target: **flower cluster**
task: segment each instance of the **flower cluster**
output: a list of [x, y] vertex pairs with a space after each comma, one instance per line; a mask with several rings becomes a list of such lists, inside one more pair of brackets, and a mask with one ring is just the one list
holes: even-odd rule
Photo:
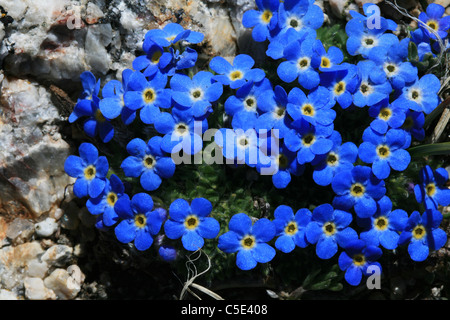
[[[405, 244], [413, 261], [425, 261], [430, 251], [442, 248], [448, 236], [439, 227], [442, 217], [437, 207], [450, 205], [450, 191], [445, 185], [449, 175], [445, 169], [423, 168], [414, 190], [417, 202], [425, 206], [425, 212], [414, 211], [410, 214], [400, 208], [395, 208], [387, 192], [389, 178], [407, 169], [412, 161], [408, 148], [414, 143], [424, 139], [424, 116], [438, 107], [440, 82], [434, 74], [422, 74], [410, 58], [411, 43], [418, 44], [421, 60], [426, 53], [435, 54], [446, 37], [450, 24], [441, 6], [432, 4], [419, 18], [424, 24], [401, 40], [393, 32], [398, 28], [394, 21], [370, 14], [376, 6], [367, 3], [363, 7], [364, 15], [351, 10], [352, 18], [345, 27], [347, 39], [343, 48], [324, 43], [317, 35], [324, 21], [323, 11], [311, 0], [256, 0], [256, 8], [243, 13], [243, 26], [252, 29], [253, 40], [267, 44], [266, 54], [270, 59], [277, 78], [272, 77], [247, 54], [239, 54], [231, 61], [219, 56], [210, 59], [209, 70], [196, 71], [197, 52], [189, 45], [203, 42], [203, 35], [173, 23], [147, 33], [143, 43], [144, 54], [133, 61], [132, 68], [123, 71], [121, 81], [112, 80], [104, 85], [100, 95], [100, 83], [89, 70], [80, 76], [84, 90], [69, 118], [70, 123], [82, 118], [86, 134], [107, 143], [115, 137], [114, 125], [118, 120], [128, 127], [138, 122], [153, 129], [154, 135], [144, 138], [136, 137], [126, 144], [127, 157], [119, 165], [125, 177], [138, 179], [138, 186], [146, 191], [128, 195], [120, 178], [115, 174], [109, 174], [108, 162], [91, 143], [83, 143], [79, 149], [79, 157], [72, 155], [66, 160], [65, 171], [76, 180], [73, 191], [78, 198], [88, 197], [86, 205], [90, 212], [98, 217], [99, 229], [112, 228], [121, 243], [133, 242], [137, 250], [147, 250], [158, 237], [159, 254], [164, 260], [176, 259], [176, 249], [161, 243], [161, 239], [180, 240], [185, 250], [194, 251], [203, 248], [206, 240], [218, 237], [218, 248], [225, 253], [236, 253], [236, 265], [244, 271], [273, 260], [277, 250], [286, 253], [313, 245], [319, 258], [328, 259], [339, 255], [338, 261], [348, 283], [358, 285], [370, 266], [382, 267], [377, 261], [384, 252]], [[335, 195], [331, 201], [309, 208], [294, 208], [281, 204], [274, 210], [273, 219], [263, 218], [254, 221], [247, 213], [237, 213], [230, 217], [227, 230], [219, 236], [221, 229], [211, 202], [205, 198], [177, 199], [164, 208], [155, 206], [149, 192], [157, 190], [176, 173], [176, 164], [171, 155], [181, 153], [193, 156], [203, 151], [203, 134], [209, 127], [208, 118], [222, 102], [229, 125], [215, 130], [214, 141], [228, 165], [251, 167], [261, 175], [270, 175], [275, 189], [280, 193], [292, 183], [292, 176], [301, 176], [310, 171], [317, 187], [329, 187]], [[337, 129], [336, 122], [343, 113], [364, 110], [370, 122], [358, 136], [351, 136]]]

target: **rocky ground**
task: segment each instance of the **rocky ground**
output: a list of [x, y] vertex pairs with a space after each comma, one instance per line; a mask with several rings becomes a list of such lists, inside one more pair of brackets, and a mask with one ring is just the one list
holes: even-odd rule
[[[72, 179], [63, 171], [63, 164], [68, 155], [75, 153], [80, 137], [76, 128], [68, 125], [67, 118], [80, 91], [79, 74], [88, 69], [104, 81], [114, 78], [120, 79], [121, 71], [129, 66], [140, 50], [146, 30], [160, 27], [169, 22], [180, 22], [183, 26], [206, 34], [200, 57], [206, 60], [216, 55], [232, 57], [238, 52], [253, 52], [248, 31], [241, 26], [241, 18], [244, 11], [255, 6], [252, 0], [40, 0], [0, 0], [4, 14], [0, 24], [0, 93], [0, 300], [13, 299], [39, 300], [44, 299], [89, 299], [146, 298], [173, 299], [182, 288], [180, 282], [162, 263], [144, 256], [129, 260], [134, 251], [110, 241], [108, 235], [100, 233], [93, 226], [95, 219], [72, 194]], [[364, 1], [318, 0], [318, 4], [325, 10], [328, 22], [345, 21], [350, 9], [357, 10]], [[415, 0], [401, 0], [398, 5], [406, 7], [412, 15], [418, 16], [421, 4]], [[380, 5], [385, 16], [400, 19], [398, 11], [382, 1]], [[154, 296], [143, 287], [160, 286]], [[438, 0], [450, 13], [450, 0]], [[144, 271], [134, 266], [146, 266]]]

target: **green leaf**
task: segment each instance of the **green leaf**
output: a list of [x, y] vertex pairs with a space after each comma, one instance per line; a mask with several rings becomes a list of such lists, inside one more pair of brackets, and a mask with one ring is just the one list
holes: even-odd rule
[[331, 279], [329, 279], [327, 280], [313, 284], [309, 289], [312, 290], [321, 290], [328, 289], [331, 283]]
[[321, 271], [321, 269], [319, 268], [308, 274], [308, 275], [303, 282], [302, 287], [306, 289], [310, 289], [311, 285], [312, 285], [313, 281]]
[[408, 60], [412, 62], [417, 61], [419, 61], [418, 50], [416, 45], [414, 42], [410, 41], [408, 47]]
[[423, 145], [412, 147], [408, 149], [409, 153], [410, 153], [411, 157], [420, 157], [436, 155], [443, 155], [450, 154], [450, 142], [442, 142], [444, 143], [439, 143]]
[[439, 106], [437, 107], [430, 113], [425, 117], [424, 128], [427, 129], [434, 120], [440, 115], [441, 115], [445, 108], [449, 106], [450, 102], [447, 98], [446, 100], [439, 104]]

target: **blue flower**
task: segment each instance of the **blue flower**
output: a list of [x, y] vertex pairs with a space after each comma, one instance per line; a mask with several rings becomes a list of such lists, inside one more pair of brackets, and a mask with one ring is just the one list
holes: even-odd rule
[[311, 1], [305, 0], [294, 0], [292, 1], [288, 0], [280, 3], [280, 6], [278, 12], [278, 24], [281, 31], [279, 32], [285, 32], [291, 28], [298, 32], [305, 30], [307, 31], [319, 29], [322, 25], [324, 20], [324, 15], [322, 9]]
[[372, 60], [361, 60], [357, 65], [360, 82], [359, 89], [354, 93], [353, 100], [354, 103], [357, 107], [372, 106], [384, 99], [388, 98], [392, 90], [391, 84], [387, 80], [386, 75]]
[[384, 47], [370, 51], [369, 59], [373, 61], [382, 68], [385, 73], [387, 78], [394, 89], [401, 90], [405, 85], [415, 81], [418, 75], [418, 71], [416, 67], [411, 64], [408, 60], [409, 44], [410, 40], [409, 38], [405, 38], [389, 47]]
[[439, 226], [442, 220], [442, 215], [438, 210], [432, 209], [428, 209], [421, 215], [418, 211], [414, 211], [410, 216], [403, 232], [400, 234], [399, 245], [403, 245], [408, 244], [408, 252], [412, 260], [417, 261], [424, 261], [428, 256], [431, 251], [440, 249], [447, 241], [447, 235], [444, 230], [440, 229]]
[[244, 129], [235, 129], [221, 128], [216, 133], [214, 137], [214, 141], [221, 149], [223, 155], [226, 159], [226, 164], [235, 164], [233, 165], [245, 164], [251, 167], [254, 167], [259, 164], [261, 159], [266, 159], [259, 149], [260, 142], [256, 130], [252, 129], [242, 130]]
[[166, 109], [171, 107], [171, 90], [165, 88], [167, 81], [167, 77], [161, 74], [157, 74], [149, 81], [141, 72], [137, 71], [130, 76], [128, 84], [129, 89], [124, 95], [124, 101], [126, 106], [132, 111], [140, 110], [140, 119], [146, 124], [153, 124], [155, 119], [160, 114], [160, 108], [164, 108]]
[[315, 53], [312, 58], [312, 64], [314, 68], [318, 69], [323, 72], [333, 72], [338, 70], [342, 70], [346, 67], [340, 65], [344, 58], [344, 56], [342, 52], [339, 48], [334, 46], [330, 46], [327, 51], [324, 46], [321, 40], [317, 39], [313, 45], [313, 49]]
[[[384, 33], [389, 30], [395, 30], [397, 26], [393, 21], [377, 16], [373, 20], [373, 16], [364, 16], [359, 14], [353, 14], [353, 19], [349, 20], [344, 29], [349, 37], [346, 44], [347, 52], [351, 55], [360, 55], [364, 58], [368, 57], [371, 51], [375, 51], [382, 47], [389, 47], [397, 42], [398, 40], [397, 36], [391, 33]], [[368, 11], [373, 4], [365, 4], [363, 8], [366, 15], [369, 13]], [[373, 22], [379, 22], [379, 25], [368, 25], [368, 21]]]
[[181, 150], [190, 155], [196, 154], [203, 148], [203, 141], [201, 135], [208, 129], [208, 123], [206, 118], [202, 120], [196, 120], [193, 115], [191, 109], [183, 110], [173, 108], [171, 113], [165, 112], [160, 113], [155, 119], [155, 129], [164, 136], [161, 143], [161, 149], [168, 153], [177, 153]]
[[325, 87], [328, 88], [331, 93], [333, 99], [344, 109], [348, 108], [353, 102], [353, 95], [357, 89], [359, 85], [358, 70], [356, 66], [352, 64], [346, 63], [342, 63], [341, 66], [346, 68], [335, 72], [324, 72], [320, 73], [320, 84]]
[[276, 227], [276, 238], [275, 247], [279, 250], [285, 253], [288, 253], [294, 250], [296, 246], [304, 248], [309, 244], [306, 238], [306, 226], [311, 222], [312, 214], [307, 208], [300, 209], [294, 214], [292, 208], [286, 205], [280, 205], [275, 209], [274, 214], [275, 219], [273, 221]]
[[332, 108], [334, 105], [334, 100], [331, 99], [330, 91], [324, 87], [320, 86], [309, 92], [308, 96], [299, 88], [295, 87], [290, 91], [288, 96], [287, 111], [290, 116], [295, 120], [303, 119], [313, 125], [319, 124], [325, 126], [331, 125], [336, 117], [336, 112]]
[[141, 138], [135, 138], [129, 142], [126, 148], [130, 156], [128, 157], [122, 162], [121, 167], [127, 177], [140, 177], [140, 183], [143, 188], [148, 191], [154, 191], [162, 184], [162, 177], [166, 179], [173, 176], [175, 169], [175, 164], [171, 157], [166, 156], [161, 149], [162, 136], [154, 136], [146, 144]]
[[359, 147], [359, 156], [362, 161], [372, 164], [372, 170], [375, 176], [380, 179], [386, 179], [390, 174], [391, 168], [397, 171], [404, 171], [408, 166], [411, 160], [411, 157], [407, 151], [403, 149], [406, 139], [406, 135], [404, 131], [400, 129], [389, 129], [386, 134], [382, 135], [375, 132], [369, 127], [364, 131], [363, 138], [363, 142]]
[[253, 223], [251, 218], [244, 213], [239, 213], [232, 216], [229, 222], [229, 231], [221, 235], [219, 238], [218, 248], [226, 253], [233, 253], [237, 252], [236, 259], [237, 266], [242, 270], [249, 270], [255, 268], [258, 263], [266, 263], [271, 261], [274, 257], [276, 253], [275, 249], [266, 243], [273, 239], [276, 233], [276, 229], [274, 223], [266, 218], [262, 218]]
[[164, 60], [163, 69], [163, 73], [169, 76], [173, 76], [177, 71], [194, 67], [197, 61], [198, 55], [197, 51], [193, 48], [187, 47], [182, 51], [175, 49], [171, 47], [169, 50], [167, 57], [166, 58], [166, 53], [160, 58]]
[[261, 114], [255, 122], [255, 129], [258, 131], [268, 131], [272, 129], [277, 129], [279, 132], [279, 137], [283, 138], [289, 129], [289, 125], [290, 119], [286, 115], [286, 109], [288, 101], [288, 96], [285, 89], [278, 85], [272, 90], [267, 90], [262, 93], [260, 99], [259, 107]]
[[326, 154], [330, 151], [333, 146], [333, 142], [329, 138], [333, 130], [333, 126], [322, 126], [320, 125], [314, 126], [302, 119], [292, 122], [293, 129], [292, 129], [287, 132], [284, 138], [284, 143], [289, 150], [293, 152], [297, 152], [297, 161], [301, 164], [303, 164], [311, 162], [318, 156]]
[[[445, 11], [445, 7], [441, 5], [434, 3], [430, 3], [427, 7], [425, 12], [421, 12], [419, 15], [419, 20], [423, 23], [419, 23], [419, 28], [423, 31], [425, 35], [432, 39], [437, 39], [436, 35], [427, 28], [431, 28], [440, 38], [445, 39], [448, 34], [448, 30], [450, 27], [450, 17], [448, 16], [442, 17]], [[425, 28], [424, 24], [427, 26]]]
[[66, 159], [64, 166], [65, 171], [68, 175], [77, 179], [73, 188], [74, 194], [79, 198], [87, 196], [93, 198], [97, 198], [104, 190], [106, 183], [106, 175], [109, 169], [108, 159], [104, 156], [98, 156], [98, 151], [96, 147], [89, 143], [82, 143], [79, 147], [79, 156], [71, 155]]
[[223, 90], [222, 84], [218, 82], [214, 82], [212, 79], [212, 73], [205, 71], [200, 71], [194, 75], [192, 79], [189, 76], [181, 74], [175, 74], [170, 81], [170, 86], [172, 90], [172, 98], [182, 109], [191, 108], [194, 116], [199, 117], [203, 116], [213, 108], [211, 103], [218, 100], [222, 94]]
[[322, 204], [315, 208], [312, 213], [312, 220], [306, 227], [306, 236], [309, 243], [316, 244], [316, 253], [319, 258], [324, 259], [328, 259], [334, 256], [338, 250], [338, 246], [345, 248], [348, 243], [353, 240], [358, 238], [356, 231], [349, 226], [352, 221], [352, 217], [351, 213], [341, 210], [335, 209], [329, 204]]
[[334, 143], [331, 149], [328, 153], [316, 157], [311, 164], [314, 166], [313, 179], [318, 185], [325, 186], [331, 184], [333, 178], [338, 172], [351, 169], [358, 156], [358, 147], [352, 142], [347, 142], [342, 145], [342, 137], [338, 131], [333, 131], [329, 139]]
[[306, 28], [302, 28], [298, 30], [290, 27], [283, 32], [278, 33], [275, 37], [271, 39], [266, 51], [266, 55], [271, 58], [275, 60], [280, 59], [284, 57], [284, 50], [286, 46], [295, 41], [300, 41], [301, 43], [304, 39], [309, 38], [313, 41], [316, 39], [317, 35], [316, 31]]
[[375, 119], [370, 123], [370, 128], [374, 131], [380, 134], [384, 134], [391, 128], [397, 129], [401, 127], [405, 121], [406, 117], [406, 113], [408, 109], [402, 103], [398, 103], [396, 100], [389, 104], [389, 99], [385, 99], [380, 102], [374, 105], [369, 108], [369, 115]]
[[347, 209], [354, 207], [355, 212], [358, 217], [363, 218], [371, 217], [376, 212], [377, 208], [376, 202], [384, 196], [386, 192], [385, 184], [384, 181], [379, 179], [374, 176], [370, 167], [357, 165], [350, 170], [343, 171], [336, 174], [332, 181], [332, 188], [336, 195], [333, 201], [333, 205], [340, 208]]
[[359, 285], [363, 277], [361, 276], [371, 274], [367, 271], [369, 267], [377, 267], [381, 271], [381, 265], [375, 261], [382, 256], [382, 250], [376, 246], [368, 245], [362, 240], [357, 239], [349, 243], [345, 249], [345, 251], [340, 254], [338, 261], [340, 269], [345, 272], [344, 278], [350, 285], [355, 286]]
[[115, 234], [118, 240], [123, 243], [129, 243], [133, 241], [136, 249], [140, 251], [147, 250], [153, 243], [153, 237], [160, 231], [163, 221], [159, 212], [154, 209], [152, 197], [145, 193], [137, 193], [130, 199], [127, 194], [116, 201], [115, 208], [120, 220], [121, 220], [115, 228]]
[[106, 181], [105, 187], [101, 195], [95, 198], [89, 198], [86, 203], [86, 206], [89, 212], [94, 215], [100, 215], [104, 226], [109, 227], [115, 224], [117, 221], [118, 216], [114, 209], [114, 206], [118, 199], [120, 199], [124, 194], [124, 186], [122, 182], [119, 177], [113, 174]]
[[409, 147], [411, 143], [411, 136], [420, 141], [424, 139], [425, 137], [424, 122], [425, 124], [425, 115], [421, 112], [413, 111], [408, 109], [406, 113], [406, 118], [401, 128], [406, 132], [409, 133], [407, 142], [403, 148], [405, 149]]
[[145, 50], [146, 55], [142, 55], [135, 58], [132, 63], [133, 70], [141, 71], [145, 77], [150, 78], [154, 77], [156, 73], [167, 73], [167, 67], [173, 59], [172, 54], [164, 51], [163, 47], [157, 44], [152, 41], [146, 43]]
[[99, 135], [102, 141], [105, 143], [109, 142], [114, 136], [114, 128], [108, 119], [104, 116], [99, 108], [100, 100], [98, 96], [100, 88], [100, 79], [95, 83], [95, 76], [89, 71], [84, 71], [80, 77], [83, 87], [83, 91], [68, 119], [71, 124], [80, 118], [88, 117], [84, 120], [83, 127], [85, 132], [88, 136], [93, 138]]
[[263, 92], [267, 90], [272, 90], [272, 86], [270, 82], [266, 77], [262, 81], [255, 83], [251, 82], [253, 81], [248, 82], [238, 89], [236, 91], [235, 95], [230, 95], [224, 103], [225, 113], [233, 117], [236, 113], [243, 112], [248, 112], [256, 115], [259, 109], [259, 105], [261, 101], [260, 97]]
[[414, 191], [416, 199], [419, 203], [423, 203], [427, 209], [437, 209], [439, 205], [444, 206], [448, 206], [450, 203], [450, 189], [447, 188], [445, 184], [447, 183], [449, 176], [447, 170], [443, 168], [438, 168], [434, 170], [428, 165], [427, 165], [421, 169], [419, 177], [419, 184], [414, 185]]
[[165, 261], [169, 262], [174, 261], [176, 260], [178, 256], [178, 252], [177, 251], [173, 246], [167, 245], [161, 245], [158, 250], [158, 255]]
[[242, 23], [245, 28], [253, 28], [252, 33], [253, 39], [257, 42], [262, 42], [266, 40], [270, 36], [270, 32], [277, 27], [278, 17], [277, 11], [280, 4], [279, 0], [255, 0], [258, 10], [251, 9], [243, 13]]
[[129, 79], [133, 71], [129, 69], [125, 69], [122, 73], [122, 81], [115, 80], [111, 80], [107, 83], [105, 85], [102, 90], [102, 98], [99, 103], [99, 108], [104, 117], [108, 119], [114, 119], [121, 115], [122, 121], [127, 125], [131, 124], [134, 120], [136, 116], [136, 112], [132, 110], [125, 106], [124, 97], [123, 99], [124, 94], [127, 89]]
[[277, 73], [282, 81], [289, 83], [297, 79], [299, 84], [304, 88], [310, 90], [318, 86], [320, 82], [319, 74], [312, 65], [312, 59], [315, 54], [313, 47], [315, 40], [314, 38], [309, 38], [303, 39], [303, 38], [290, 43], [286, 46], [283, 52], [283, 57], [287, 60], [282, 62], [281, 62], [277, 68]]
[[265, 72], [261, 69], [256, 68], [252, 69], [255, 62], [249, 55], [243, 54], [239, 54], [234, 59], [232, 64], [222, 57], [218, 56], [211, 59], [209, 66], [213, 71], [217, 73], [213, 78], [224, 85], [229, 85], [231, 89], [237, 89], [244, 85], [247, 81], [260, 82], [265, 78]]
[[204, 243], [204, 238], [209, 239], [213, 239], [219, 234], [220, 226], [217, 220], [209, 216], [212, 210], [212, 206], [211, 202], [204, 198], [197, 198], [192, 200], [190, 205], [185, 199], [178, 199], [172, 202], [169, 208], [169, 214], [170, 218], [164, 223], [164, 228], [166, 236], [171, 239], [176, 239], [181, 238], [184, 249], [191, 251], [195, 251], [203, 247]]
[[270, 137], [264, 138], [260, 137], [261, 142], [259, 148], [262, 153], [268, 157], [263, 160], [265, 161], [260, 160], [256, 168], [261, 175], [271, 175], [273, 184], [278, 189], [282, 189], [287, 187], [291, 180], [291, 175], [298, 176], [304, 172], [304, 166], [299, 164], [296, 158], [296, 153], [287, 149], [282, 140], [275, 136], [271, 135]]
[[377, 212], [371, 217], [358, 220], [358, 225], [364, 229], [360, 234], [360, 238], [368, 244], [375, 246], [379, 246], [380, 245], [387, 249], [392, 250], [397, 248], [400, 234], [405, 228], [408, 219], [408, 215], [405, 210], [400, 209], [392, 210], [392, 203], [388, 196], [383, 196], [377, 203]]
[[100, 79], [97, 81], [93, 73], [89, 71], [84, 71], [80, 76], [81, 83], [83, 88], [83, 90], [72, 112], [69, 116], [69, 122], [71, 123], [75, 122], [78, 118], [91, 115], [92, 106], [91, 105], [94, 96], [97, 100], [100, 89]]
[[406, 107], [414, 111], [424, 112], [426, 114], [430, 113], [438, 106], [439, 102], [439, 97], [438, 93], [441, 85], [439, 79], [433, 74], [427, 74], [418, 79], [413, 83], [409, 85], [404, 87], [401, 94], [397, 99], [399, 103], [405, 104], [405, 108]]
[[196, 44], [202, 42], [204, 37], [202, 33], [189, 30], [185, 30], [182, 26], [176, 23], [169, 23], [162, 28], [164, 29], [152, 29], [147, 32], [144, 40], [143, 47], [144, 51], [148, 51], [147, 49], [155, 43], [162, 47], [167, 47], [180, 41], [185, 41]]

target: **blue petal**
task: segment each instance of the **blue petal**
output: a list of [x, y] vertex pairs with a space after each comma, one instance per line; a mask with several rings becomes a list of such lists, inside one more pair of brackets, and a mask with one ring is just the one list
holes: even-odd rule
[[116, 226], [115, 230], [115, 234], [118, 240], [123, 243], [128, 243], [134, 240], [136, 236], [136, 228], [134, 224], [131, 220], [123, 220]]
[[195, 251], [203, 247], [204, 243], [204, 240], [197, 232], [193, 231], [187, 231], [182, 237], [182, 243], [184, 248], [189, 251]]

